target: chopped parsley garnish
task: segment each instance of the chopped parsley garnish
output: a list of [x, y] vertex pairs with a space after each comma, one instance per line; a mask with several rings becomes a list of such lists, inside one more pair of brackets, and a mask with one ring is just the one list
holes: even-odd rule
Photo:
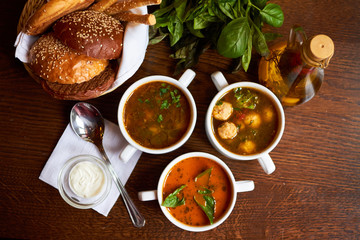
[[167, 101], [169, 100], [164, 100], [161, 104], [160, 109], [168, 109], [170, 106], [171, 104]]
[[252, 93], [249, 89], [236, 88], [232, 91], [234, 91], [234, 97], [236, 98], [237, 102], [236, 106], [239, 108], [255, 109], [256, 105], [258, 102], [258, 97], [257, 95]]
[[159, 114], [157, 120], [158, 124], [159, 123], [163, 121], [163, 117], [162, 114]]
[[159, 89], [160, 93], [160, 96], [162, 96], [168, 92], [168, 88], [161, 88]]

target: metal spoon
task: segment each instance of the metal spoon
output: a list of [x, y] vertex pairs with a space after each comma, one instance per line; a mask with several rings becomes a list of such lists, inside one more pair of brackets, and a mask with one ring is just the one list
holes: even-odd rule
[[119, 190], [128, 212], [133, 223], [135, 227], [143, 227], [145, 224], [145, 220], [136, 207], [131, 199], [113, 168], [104, 150], [102, 142], [103, 138], [104, 130], [104, 120], [100, 112], [92, 105], [88, 103], [80, 102], [73, 106], [70, 115], [70, 123], [72, 128], [77, 135], [83, 139], [96, 145], [100, 152], [112, 176], [115, 183]]

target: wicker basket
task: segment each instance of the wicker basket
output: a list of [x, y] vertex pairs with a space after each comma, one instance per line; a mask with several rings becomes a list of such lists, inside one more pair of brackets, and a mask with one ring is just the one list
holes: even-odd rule
[[46, 2], [46, 0], [28, 0], [25, 5], [21, 14], [20, 17], [17, 28], [17, 33], [19, 33], [24, 27], [26, 23], [30, 16]]
[[[20, 17], [17, 28], [17, 33], [20, 33], [24, 28], [29, 18], [42, 6], [48, 1], [46, 0], [28, 0], [25, 5], [21, 14]], [[126, 70], [122, 76], [117, 76], [121, 82], [120, 84], [116, 84], [109, 89], [105, 92], [100, 95], [104, 95], [111, 92], [121, 85], [125, 81], [129, 78], [135, 73], [133, 69], [137, 70], [139, 66], [138, 67], [139, 62], [141, 64], [144, 59], [144, 56], [138, 55], [138, 59], [134, 60], [136, 62], [131, 62], [132, 66], [127, 72]], [[32, 78], [37, 82], [41, 84], [42, 80], [41, 78], [34, 74], [28, 64], [24, 63], [24, 67]], [[139, 31], [139, 28], [132, 26], [130, 31]], [[143, 14], [147, 14], [147, 8], [139, 10]], [[143, 46], [143, 42], [135, 41], [139, 46]], [[138, 39], [147, 39], [140, 34]], [[142, 34], [148, 32], [141, 30]], [[146, 44], [144, 51], [146, 53]], [[127, 25], [126, 28], [127, 30]]]
[[[20, 17], [17, 28], [17, 33], [20, 33], [21, 31], [25, 26], [25, 25], [32, 14], [44, 4], [46, 3], [46, 0], [28, 0], [25, 5], [20, 16]], [[24, 66], [27, 71], [28, 71], [29, 75], [39, 83], [40, 83], [40, 79], [34, 74], [28, 65], [24, 63]]]

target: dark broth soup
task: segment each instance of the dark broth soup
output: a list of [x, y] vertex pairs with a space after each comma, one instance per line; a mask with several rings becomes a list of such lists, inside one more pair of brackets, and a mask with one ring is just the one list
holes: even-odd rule
[[212, 121], [213, 131], [219, 143], [227, 150], [236, 154], [244, 155], [255, 154], [260, 152], [269, 146], [273, 140], [278, 130], [278, 114], [271, 100], [264, 94], [252, 88], [234, 88], [225, 94], [216, 104], [213, 110]]
[[[223, 168], [216, 162], [210, 159], [202, 157], [191, 157], [181, 161], [171, 168], [167, 176], [163, 185], [163, 206], [167, 205], [167, 210], [171, 213], [171, 215], [179, 221], [188, 225], [195, 226], [203, 226], [211, 224], [209, 217], [199, 205], [205, 206], [209, 206], [209, 200], [213, 199], [213, 207], [210, 207], [213, 212], [210, 217], [214, 223], [215, 222], [224, 215], [229, 206], [233, 192], [229, 177]], [[176, 194], [171, 196], [177, 189], [182, 189]], [[168, 202], [172, 206], [165, 204]]]
[[124, 123], [127, 131], [133, 140], [145, 147], [155, 149], [161, 149], [172, 145], [179, 141], [187, 131], [190, 122], [191, 116], [190, 106], [186, 97], [180, 89], [168, 83], [159, 81], [154, 81], [140, 86], [134, 91], [125, 104], [124, 113]]

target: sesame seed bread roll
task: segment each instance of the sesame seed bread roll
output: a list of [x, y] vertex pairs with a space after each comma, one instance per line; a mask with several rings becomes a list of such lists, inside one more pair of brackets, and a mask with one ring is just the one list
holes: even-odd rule
[[62, 43], [68, 46], [68, 47], [88, 56], [99, 59], [115, 59], [120, 57], [122, 52], [124, 28], [120, 22], [114, 18], [104, 13], [91, 10], [86, 10], [82, 11], [77, 11], [69, 14], [63, 17], [53, 25], [54, 34]]
[[26, 34], [31, 35], [36, 35], [40, 34], [44, 32], [57, 20], [69, 13], [78, 10], [84, 9], [90, 6], [95, 0], [50, 0], [42, 6], [30, 17], [23, 30]]
[[108, 64], [108, 60], [99, 60], [76, 52], [63, 44], [50, 33], [42, 36], [34, 43], [30, 50], [30, 67], [34, 73], [43, 79], [48, 81], [63, 84], [69, 84], [80, 83], [88, 81], [104, 71]]

